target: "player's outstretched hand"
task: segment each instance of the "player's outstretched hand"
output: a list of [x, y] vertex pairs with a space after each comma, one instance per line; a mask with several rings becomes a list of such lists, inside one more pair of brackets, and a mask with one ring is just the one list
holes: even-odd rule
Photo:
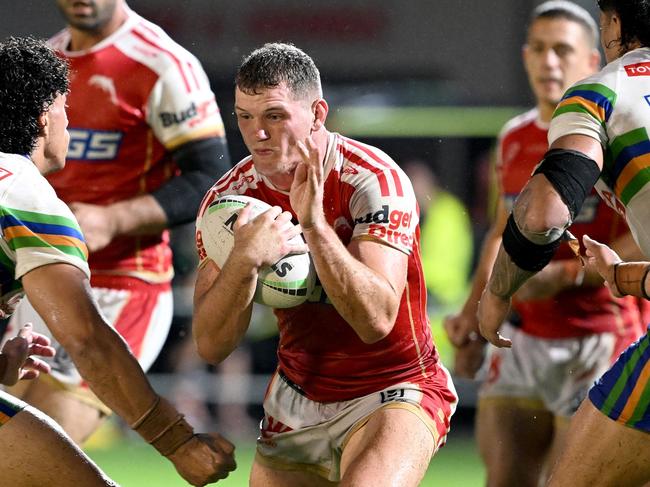
[[607, 246], [592, 239], [588, 235], [583, 235], [583, 242], [585, 246], [588, 265], [593, 266], [605, 281], [605, 285], [609, 288], [613, 295], [619, 297], [623, 296], [616, 287], [615, 282], [615, 277], [614, 264], [622, 261], [616, 252]]
[[510, 348], [512, 344], [511, 340], [501, 336], [499, 330], [506, 317], [510, 307], [511, 299], [505, 299], [495, 295], [486, 287], [481, 297], [479, 304], [478, 313], [479, 329], [482, 336], [495, 346], [503, 348]]
[[19, 331], [17, 336], [7, 341], [0, 352], [0, 383], [7, 385], [13, 385], [19, 380], [36, 378], [42, 372], [47, 374], [50, 370], [50, 366], [45, 362], [34, 356], [53, 357], [55, 354], [55, 349], [51, 347], [49, 338], [33, 331], [31, 323], [26, 323]]
[[194, 486], [200, 487], [217, 481], [226, 478], [230, 472], [236, 468], [236, 463], [234, 457], [234, 445], [216, 433], [197, 434], [167, 457], [172, 461], [178, 472], [187, 482]]

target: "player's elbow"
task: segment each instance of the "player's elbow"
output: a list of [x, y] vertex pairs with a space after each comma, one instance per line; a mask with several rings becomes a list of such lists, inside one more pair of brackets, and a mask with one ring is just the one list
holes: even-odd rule
[[571, 224], [571, 217], [568, 209], [565, 203], [559, 198], [548, 198], [544, 201], [538, 200], [532, 200], [526, 205], [520, 208], [515, 208], [514, 211], [515, 220], [521, 229], [534, 234], [545, 234], [555, 229], [564, 229]]
[[372, 326], [364, 328], [362, 332], [358, 332], [360, 339], [366, 344], [374, 344], [386, 338], [391, 332], [394, 326], [395, 320], [388, 319], [376, 320]]
[[567, 205], [562, 199], [557, 191], [544, 179], [540, 176], [535, 176], [528, 184], [518, 199], [513, 210], [515, 220], [520, 229], [536, 234], [542, 234], [554, 229], [565, 229], [571, 222], [571, 214]]
[[199, 337], [195, 336], [195, 342], [198, 355], [206, 362], [212, 365], [217, 365], [224, 361], [229, 354], [229, 352], [217, 346], [210, 340], [205, 337]]

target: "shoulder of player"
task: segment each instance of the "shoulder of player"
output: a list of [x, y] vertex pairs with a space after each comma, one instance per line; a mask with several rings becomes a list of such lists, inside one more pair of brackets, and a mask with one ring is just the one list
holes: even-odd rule
[[379, 148], [336, 134], [334, 141], [333, 151], [340, 162], [340, 166], [341, 174], [352, 176], [358, 174], [366, 174], [368, 175], [398, 170], [401, 174], [401, 170], [396, 162], [388, 155]]
[[47, 42], [51, 47], [55, 49], [60, 51], [64, 51], [67, 46], [69, 42], [70, 36], [69, 31], [66, 27], [49, 38]]
[[222, 195], [243, 194], [250, 184], [259, 180], [258, 175], [253, 165], [251, 155], [241, 161], [219, 178], [206, 193], [199, 207], [198, 216], [201, 217], [207, 208], [218, 196]]
[[586, 99], [601, 104], [606, 99], [612, 102], [616, 102], [618, 85], [621, 78], [620, 73], [624, 68], [621, 58], [610, 63], [598, 72], [577, 82], [567, 89], [558, 105], [558, 109], [571, 102], [577, 97]]
[[242, 194], [247, 187], [255, 187], [260, 180], [259, 175], [255, 169], [251, 155], [243, 159], [227, 172], [213, 185], [213, 189], [219, 193], [236, 194]]
[[498, 140], [501, 141], [512, 135], [527, 129], [534, 125], [539, 116], [539, 111], [535, 108], [533, 108], [508, 120], [501, 129], [498, 135]]
[[130, 58], [146, 66], [161, 75], [171, 68], [184, 69], [188, 67], [195, 69], [200, 68], [200, 63], [194, 55], [171, 38], [162, 28], [138, 15], [133, 13], [135, 17], [122, 35], [115, 39], [115, 46]]
[[41, 206], [58, 205], [59, 200], [55, 191], [46, 178], [42, 176], [34, 164], [27, 158], [12, 154], [10, 158], [0, 157], [0, 203], [4, 206], [20, 208], [36, 208]]

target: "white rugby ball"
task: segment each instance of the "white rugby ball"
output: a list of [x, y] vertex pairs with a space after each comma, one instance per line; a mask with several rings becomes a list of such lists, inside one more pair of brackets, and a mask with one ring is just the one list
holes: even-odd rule
[[[312, 260], [308, 253], [293, 255], [288, 255], [282, 258], [272, 266], [259, 269], [256, 291], [254, 297], [255, 302], [275, 308], [289, 308], [302, 304], [313, 291], [316, 279], [316, 275]], [[200, 233], [202, 242], [207, 256], [211, 258], [220, 268], [224, 265], [234, 246], [234, 237], [233, 226], [239, 213], [249, 202], [253, 204], [251, 215], [252, 219], [272, 207], [267, 203], [255, 198], [242, 195], [231, 195], [220, 197], [210, 204], [197, 224], [197, 229]], [[304, 242], [302, 235], [296, 235], [291, 241]]]

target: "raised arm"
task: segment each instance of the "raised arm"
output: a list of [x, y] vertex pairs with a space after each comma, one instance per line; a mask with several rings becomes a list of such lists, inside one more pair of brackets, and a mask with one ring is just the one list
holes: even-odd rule
[[542, 163], [518, 197], [508, 222], [492, 273], [479, 304], [479, 326], [484, 337], [497, 346], [510, 346], [510, 341], [501, 337], [498, 331], [509, 309], [511, 298], [524, 282], [545, 266], [553, 256], [566, 229], [579, 211], [586, 196], [596, 182], [603, 163], [602, 147], [596, 139], [582, 135], [569, 135], [558, 139], [553, 145]]
[[303, 143], [298, 143], [303, 161], [296, 171], [291, 189], [291, 205], [297, 215], [312, 256], [321, 284], [338, 313], [350, 324], [362, 341], [369, 343], [377, 342], [389, 334], [394, 325], [406, 280], [408, 255], [372, 238], [353, 239], [347, 249], [325, 218], [323, 208], [323, 178], [322, 155], [311, 138]]

